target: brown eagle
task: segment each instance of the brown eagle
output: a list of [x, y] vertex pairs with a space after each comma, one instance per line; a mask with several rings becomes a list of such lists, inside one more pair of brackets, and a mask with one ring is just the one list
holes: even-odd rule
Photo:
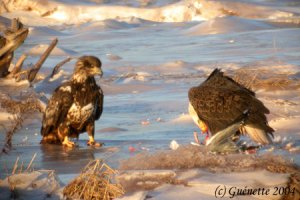
[[41, 130], [41, 134], [43, 137], [41, 143], [62, 144], [69, 147], [74, 147], [74, 142], [69, 141], [69, 137], [73, 137], [78, 138], [80, 133], [87, 132], [89, 136], [89, 140], [87, 144], [90, 145], [100, 146], [100, 144], [95, 142], [94, 138], [95, 120], [99, 119], [103, 110], [103, 102], [104, 96], [102, 90], [96, 83], [94, 76], [97, 75], [103, 76], [101, 68], [101, 62], [97, 57], [91, 56], [82, 56], [77, 60], [74, 72], [70, 80], [64, 83], [55, 90], [46, 108], [43, 118]]
[[189, 112], [192, 117], [194, 122], [196, 123], [203, 133], [211, 133], [212, 136], [231, 125], [234, 121], [246, 111], [249, 113], [246, 121], [239, 129], [237, 135], [244, 134], [248, 134], [253, 141], [262, 144], [271, 144], [274, 130], [268, 125], [266, 114], [269, 114], [269, 110], [265, 107], [263, 103], [255, 97], [255, 93], [231, 79], [223, 74], [220, 69], [215, 69], [203, 83], [196, 87], [192, 87], [188, 92], [189, 102]]

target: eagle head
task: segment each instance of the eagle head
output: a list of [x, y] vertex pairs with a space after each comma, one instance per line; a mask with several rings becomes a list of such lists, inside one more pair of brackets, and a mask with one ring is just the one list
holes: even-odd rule
[[74, 71], [74, 75], [73, 77], [75, 80], [82, 81], [89, 77], [97, 75], [101, 75], [99, 76], [102, 77], [103, 73], [101, 68], [102, 64], [100, 60], [97, 57], [93, 56], [81, 56], [76, 63]]

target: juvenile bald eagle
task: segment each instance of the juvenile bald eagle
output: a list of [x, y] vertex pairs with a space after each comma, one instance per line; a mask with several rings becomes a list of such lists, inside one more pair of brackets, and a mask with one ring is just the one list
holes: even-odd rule
[[60, 86], [55, 90], [48, 104], [44, 114], [42, 123], [41, 134], [43, 137], [41, 143], [51, 143], [62, 144], [69, 147], [74, 146], [74, 142], [69, 141], [69, 137], [74, 137], [78, 138], [80, 133], [87, 132], [89, 137], [88, 145], [100, 145], [94, 139], [95, 120], [99, 119], [103, 110], [103, 100], [104, 96], [102, 90], [96, 83], [94, 76], [98, 75], [102, 76], [101, 62], [97, 57], [91, 56], [83, 56], [78, 59], [71, 79]]
[[202, 132], [208, 133], [209, 131], [213, 135], [229, 126], [240, 116], [246, 111], [248, 112], [248, 117], [245, 123], [240, 128], [238, 134], [243, 133], [243, 134], [247, 133], [251, 139], [260, 144], [269, 144], [273, 142], [270, 136], [273, 136], [274, 130], [268, 125], [266, 115], [269, 111], [260, 100], [257, 99], [254, 92], [239, 84], [229, 77], [225, 76], [219, 69], [215, 69], [203, 83], [196, 87], [192, 87], [188, 92], [189, 100], [189, 112], [192, 117], [194, 122], [198, 125]]

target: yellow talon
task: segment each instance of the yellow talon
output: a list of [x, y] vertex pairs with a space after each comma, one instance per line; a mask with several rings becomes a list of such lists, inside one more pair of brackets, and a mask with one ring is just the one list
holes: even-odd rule
[[71, 148], [75, 146], [75, 143], [71, 141], [68, 140], [70, 139], [66, 136], [65, 138], [64, 136], [64, 141], [62, 143], [64, 146], [69, 147]]
[[89, 142], [88, 140], [87, 145], [91, 146], [100, 147], [104, 144], [96, 142], [95, 143], [94, 137], [90, 136], [89, 137]]

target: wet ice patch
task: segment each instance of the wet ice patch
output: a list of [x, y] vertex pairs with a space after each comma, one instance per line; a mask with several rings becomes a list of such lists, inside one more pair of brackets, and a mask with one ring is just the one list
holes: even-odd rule
[[116, 127], [106, 127], [108, 128], [103, 128], [96, 131], [98, 132], [102, 132], [100, 133], [105, 132], [111, 133], [114, 132], [120, 132], [129, 131], [127, 129]]

